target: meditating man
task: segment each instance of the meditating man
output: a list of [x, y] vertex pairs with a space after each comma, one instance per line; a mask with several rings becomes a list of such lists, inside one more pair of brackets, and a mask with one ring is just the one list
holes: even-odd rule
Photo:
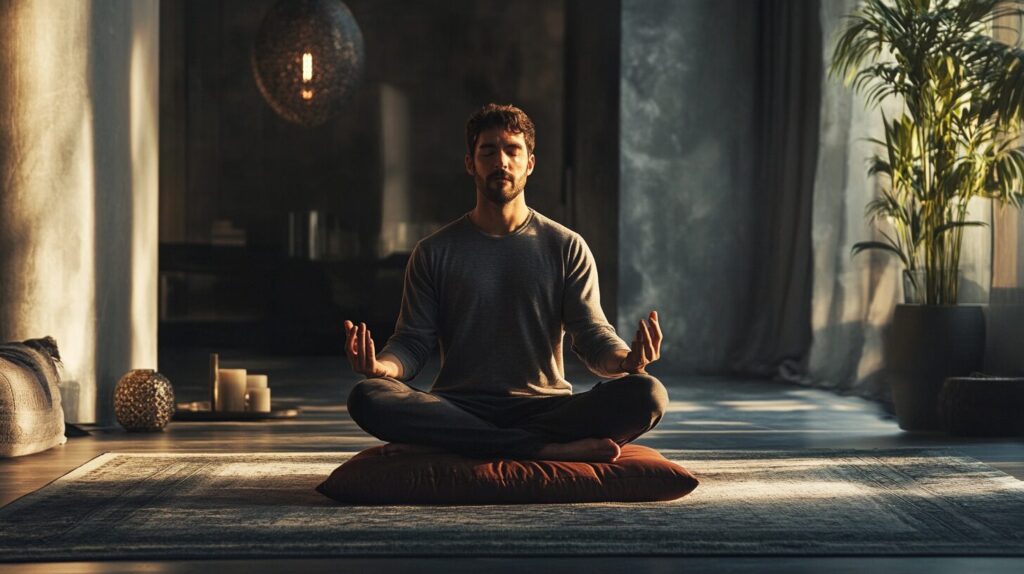
[[[467, 123], [465, 168], [476, 184], [476, 207], [416, 244], [406, 270], [403, 298], [395, 331], [379, 354], [366, 324], [346, 321], [346, 354], [354, 371], [368, 377], [355, 386], [348, 397], [349, 416], [363, 429], [388, 444], [388, 453], [445, 450], [470, 456], [576, 461], [614, 461], [621, 448], [657, 425], [669, 401], [665, 387], [644, 368], [659, 358], [663, 334], [656, 311], [640, 322], [629, 346], [608, 322], [600, 304], [597, 269], [591, 252], [580, 235], [526, 206], [525, 185], [535, 166], [535, 129], [529, 117], [517, 107], [489, 104], [473, 115]], [[575, 394], [564, 376], [562, 344], [565, 331], [571, 336], [571, 348], [594, 374], [608, 379], [587, 392]], [[437, 342], [441, 345], [441, 368], [429, 392], [407, 386], [431, 356]]]

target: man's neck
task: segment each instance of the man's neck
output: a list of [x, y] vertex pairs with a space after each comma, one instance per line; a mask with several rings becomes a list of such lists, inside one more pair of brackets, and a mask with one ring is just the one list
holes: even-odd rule
[[486, 233], [493, 235], [506, 235], [514, 232], [526, 222], [529, 217], [530, 211], [526, 204], [524, 194], [520, 194], [516, 199], [509, 203], [501, 205], [496, 204], [485, 198], [478, 192], [476, 205], [469, 215], [471, 222]]

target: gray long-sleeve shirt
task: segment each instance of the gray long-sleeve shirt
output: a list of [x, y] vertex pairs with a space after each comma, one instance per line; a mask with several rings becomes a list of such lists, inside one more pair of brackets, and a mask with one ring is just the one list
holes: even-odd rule
[[380, 353], [390, 352], [402, 362], [404, 380], [415, 378], [439, 341], [441, 349], [442, 367], [432, 386], [433, 391], [513, 396], [572, 394], [572, 386], [564, 378], [562, 344], [564, 332], [569, 332], [573, 350], [593, 372], [601, 375], [600, 358], [613, 349], [630, 349], [608, 322], [600, 304], [597, 269], [591, 251], [579, 234], [531, 209], [527, 221], [510, 235], [490, 236], [471, 222], [467, 214], [418, 242], [407, 265], [401, 309], [395, 332]]

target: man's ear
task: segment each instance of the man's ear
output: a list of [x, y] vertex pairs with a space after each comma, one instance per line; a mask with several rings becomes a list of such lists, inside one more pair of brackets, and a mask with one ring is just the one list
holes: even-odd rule
[[475, 175], [475, 168], [473, 158], [468, 154], [464, 157], [465, 169], [469, 175]]
[[535, 155], [531, 153], [528, 162], [527, 170], [525, 175], [530, 175], [533, 173], [536, 161]]

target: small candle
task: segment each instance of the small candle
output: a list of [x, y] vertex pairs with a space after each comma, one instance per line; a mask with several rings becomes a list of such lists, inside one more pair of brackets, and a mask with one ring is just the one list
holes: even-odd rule
[[218, 411], [217, 400], [217, 383], [219, 368], [219, 354], [213, 352], [210, 356], [210, 374], [209, 372], [210, 395], [211, 399], [210, 404], [210, 411]]
[[271, 412], [271, 389], [267, 388], [252, 388], [247, 391], [247, 410], [254, 412]]
[[268, 376], [264, 374], [247, 374], [246, 379], [246, 386], [247, 390], [268, 388]]
[[217, 391], [218, 411], [245, 411], [246, 378], [246, 369], [220, 369], [218, 372]]

